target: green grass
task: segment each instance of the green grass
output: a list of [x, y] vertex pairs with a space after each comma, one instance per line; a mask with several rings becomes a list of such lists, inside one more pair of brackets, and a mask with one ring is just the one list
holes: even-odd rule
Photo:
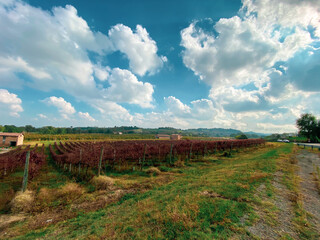
[[[256, 200], [254, 194], [259, 184], [266, 183], [268, 195], [273, 195], [272, 189], [267, 187], [272, 179], [272, 174], [277, 170], [276, 161], [279, 156], [289, 154], [292, 150], [292, 144], [280, 144], [236, 154], [227, 158], [208, 157], [200, 162], [190, 162], [189, 166], [180, 168], [180, 173], [172, 173], [173, 168], [162, 169], [174, 175], [174, 180], [165, 184], [155, 184], [150, 190], [136, 193], [128, 193], [119, 200], [97, 211], [83, 213], [79, 210], [76, 217], [38, 230], [26, 231], [15, 239], [35, 239], [39, 238], [52, 239], [93, 239], [98, 238], [117, 239], [228, 239], [234, 235], [243, 236], [248, 235], [240, 219], [245, 215], [251, 220], [256, 218], [252, 205]], [[128, 175], [114, 174], [113, 176], [121, 179], [123, 177], [148, 181], [160, 179], [155, 177], [136, 175]], [[53, 182], [47, 181], [48, 186], [58, 187]], [[62, 177], [56, 174], [57, 179]], [[13, 226], [12, 231], [17, 230]]]

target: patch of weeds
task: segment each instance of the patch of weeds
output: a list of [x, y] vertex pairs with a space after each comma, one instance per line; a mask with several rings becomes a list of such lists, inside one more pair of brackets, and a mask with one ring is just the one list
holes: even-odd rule
[[198, 221], [201, 227], [201, 231], [214, 233], [215, 237], [223, 238], [223, 234], [226, 237], [231, 234], [231, 229], [236, 226], [234, 224], [239, 223], [240, 219], [244, 214], [247, 211], [248, 207], [246, 203], [241, 203], [234, 201], [223, 199], [217, 199], [210, 201], [203, 201], [199, 203], [199, 208]]
[[138, 171], [138, 169], [135, 171], [130, 170], [126, 170], [118, 172], [114, 171], [113, 172], [109, 172], [105, 175], [112, 177], [121, 177], [125, 175], [131, 176], [135, 176], [150, 177], [149, 174], [144, 171], [139, 169]]
[[132, 198], [136, 197], [136, 195], [131, 193], [127, 193], [129, 194], [125, 194], [117, 203], [117, 204], [121, 204], [126, 201], [130, 199], [134, 199]]
[[90, 193], [94, 192], [96, 189], [96, 187], [92, 184], [88, 184], [86, 187], [87, 192]]
[[160, 166], [159, 169], [161, 172], [168, 172], [172, 171], [172, 168], [165, 166]]
[[23, 240], [32, 239], [44, 239], [48, 231], [49, 230], [44, 229], [46, 230], [43, 230], [31, 232], [21, 237], [18, 237], [15, 239], [19, 240], [19, 239]]

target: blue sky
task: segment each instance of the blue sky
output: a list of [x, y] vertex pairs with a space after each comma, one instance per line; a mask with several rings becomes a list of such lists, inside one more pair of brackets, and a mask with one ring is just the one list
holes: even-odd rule
[[320, 99], [320, 0], [301, 1], [295, 0], [192, 1], [89, 1], [82, 1], [0, 0], [0, 124], [47, 126], [123, 126], [158, 127], [169, 126], [178, 128], [219, 127], [268, 133], [296, 131], [295, 121], [302, 113], [310, 112], [320, 117], [320, 109], [317, 105]]

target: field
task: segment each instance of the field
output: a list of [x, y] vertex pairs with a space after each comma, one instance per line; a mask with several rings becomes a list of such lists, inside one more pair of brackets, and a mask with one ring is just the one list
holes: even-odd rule
[[[98, 143], [93, 166], [88, 161], [88, 167], [81, 165], [88, 156], [83, 155], [83, 161], [77, 162], [71, 152], [63, 162], [52, 159], [49, 146], [45, 144], [45, 154], [49, 156], [39, 171], [28, 183], [28, 188], [20, 202], [11, 200], [17, 198], [17, 192], [21, 189], [23, 169], [17, 170], [0, 179], [1, 210], [0, 225], [0, 239], [260, 239], [318, 239], [317, 210], [311, 209], [301, 196], [305, 193], [300, 184], [300, 180], [310, 176], [299, 175], [297, 171], [300, 163], [297, 158], [305, 158], [316, 159], [313, 165], [315, 172], [311, 176], [317, 177], [317, 168], [320, 164], [316, 157], [317, 152], [312, 153], [290, 144], [279, 143], [267, 144], [254, 144], [237, 148], [235, 143], [227, 145], [225, 141], [221, 146], [204, 144], [202, 149], [196, 139], [193, 144], [178, 147], [170, 142], [160, 141], [167, 150], [156, 157], [151, 155], [151, 144], [142, 141], [139, 154], [140, 159], [128, 158], [124, 161], [123, 157], [108, 158], [107, 144]], [[53, 153], [60, 155], [59, 148], [68, 147], [72, 150], [70, 145], [50, 142]], [[75, 151], [80, 153], [79, 149], [92, 148], [90, 144], [81, 143], [79, 148], [73, 145]], [[107, 161], [102, 161], [101, 173], [98, 177], [100, 155]], [[315, 191], [314, 209], [318, 207], [317, 199], [320, 195]], [[105, 151], [101, 155], [102, 145]]]

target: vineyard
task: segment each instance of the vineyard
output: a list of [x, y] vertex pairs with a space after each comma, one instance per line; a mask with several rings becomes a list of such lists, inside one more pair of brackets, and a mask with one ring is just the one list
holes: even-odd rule
[[[49, 146], [49, 154], [56, 166], [63, 170], [67, 170], [73, 175], [83, 176], [89, 180], [95, 172], [100, 176], [100, 172], [131, 170], [141, 170], [146, 166], [159, 166], [161, 165], [172, 166], [179, 162], [187, 162], [192, 160], [201, 159], [205, 156], [220, 152], [226, 155], [230, 155], [233, 150], [255, 146], [265, 143], [263, 139], [248, 139], [246, 140], [233, 140], [213, 141], [191, 140], [180, 140], [176, 141], [168, 140], [161, 141], [157, 140], [136, 140], [93, 142], [54, 142], [54, 144]], [[29, 145], [23, 148], [21, 146], [9, 152], [0, 155], [0, 178], [3, 178], [11, 173], [28, 169], [25, 181], [32, 180], [40, 171], [42, 167], [46, 162], [45, 145], [39, 146], [36, 144], [32, 149]], [[28, 153], [30, 158], [26, 161]]]
[[35, 177], [39, 172], [41, 168], [45, 163], [46, 156], [45, 153], [45, 146], [43, 145], [39, 148], [37, 144], [31, 151], [29, 144], [26, 148], [22, 149], [21, 146], [20, 146], [13, 150], [6, 153], [1, 154], [0, 157], [0, 178], [2, 178], [7, 175], [18, 170], [24, 169], [25, 165], [27, 152], [30, 151], [29, 170], [29, 178], [31, 179]]
[[160, 141], [149, 140], [133, 141], [99, 142], [95, 143], [91, 142], [78, 142], [54, 143], [54, 145], [49, 145], [50, 152], [53, 159], [56, 163], [61, 168], [80, 173], [84, 168], [86, 172], [89, 168], [100, 171], [103, 168], [106, 172], [108, 169], [115, 170], [123, 170], [134, 169], [138, 166], [141, 170], [145, 166], [157, 166], [165, 164], [172, 165], [178, 161], [189, 161], [194, 158], [196, 159], [219, 152], [223, 152], [226, 154], [230, 154], [232, 150], [260, 145], [265, 141], [261, 139], [249, 139], [247, 140], [235, 140], [213, 141], [190, 140], [168, 141], [170, 140]]
[[[243, 217], [256, 218], [255, 207], [265, 208], [256, 200], [262, 197], [275, 196], [272, 188], [259, 192], [260, 185], [266, 185], [272, 181], [280, 160], [291, 165], [294, 144], [276, 143], [266, 143], [260, 139], [247, 139], [245, 140], [156, 140], [88, 141], [52, 142], [42, 145], [17, 147], [9, 152], [0, 154], [1, 183], [0, 188], [0, 212], [3, 216], [0, 220], [0, 239], [157, 239], [178, 239], [181, 235], [189, 239], [190, 233], [194, 233], [194, 239], [220, 239], [229, 239], [235, 234], [240, 234], [238, 239], [247, 237], [247, 225], [240, 222]], [[235, 226], [242, 231], [234, 232]], [[287, 172], [287, 165], [283, 165], [283, 169]], [[30, 170], [25, 178], [26, 169]]]

